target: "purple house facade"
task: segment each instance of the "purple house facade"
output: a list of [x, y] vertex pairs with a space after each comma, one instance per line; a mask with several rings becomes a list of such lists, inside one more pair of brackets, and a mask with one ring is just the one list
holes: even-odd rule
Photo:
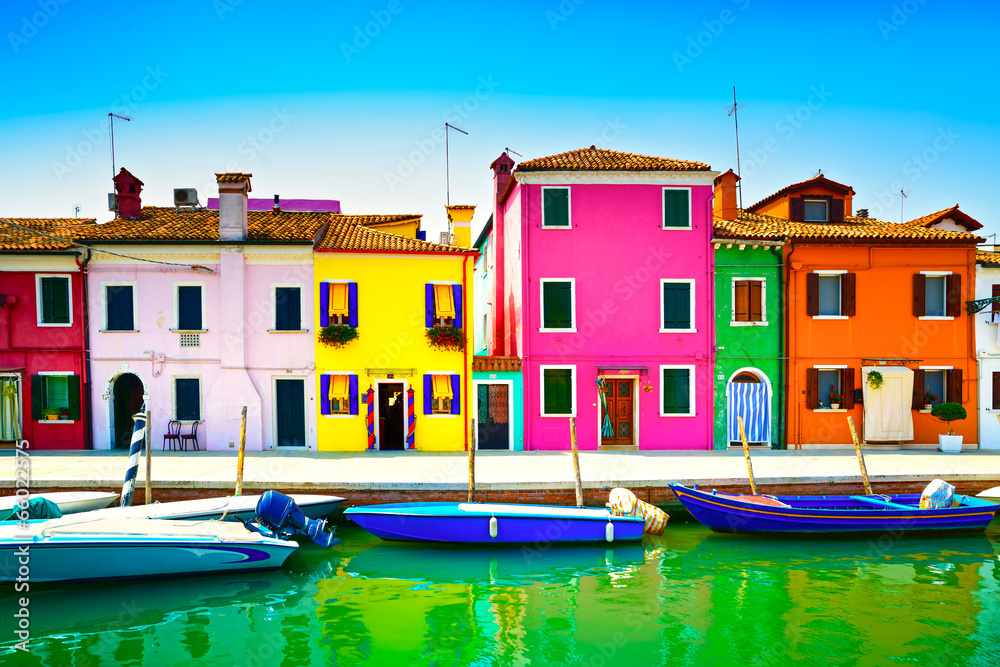
[[580, 449], [698, 450], [712, 448], [713, 402], [712, 380], [714, 328], [713, 254], [711, 250], [713, 178], [718, 174], [705, 164], [591, 148], [515, 164], [505, 153], [494, 162], [494, 234], [496, 275], [492, 304], [490, 354], [522, 357], [524, 375], [525, 449], [556, 450], [571, 448], [569, 418], [574, 416]]

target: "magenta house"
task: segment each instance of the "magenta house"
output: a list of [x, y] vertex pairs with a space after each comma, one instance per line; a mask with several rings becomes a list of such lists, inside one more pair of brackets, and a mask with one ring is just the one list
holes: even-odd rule
[[496, 280], [491, 302], [490, 354], [522, 357], [524, 373], [525, 449], [554, 450], [570, 448], [569, 417], [575, 417], [580, 449], [698, 450], [712, 448], [713, 402], [712, 378], [714, 329], [713, 254], [711, 250], [713, 178], [717, 175], [707, 164], [600, 149], [593, 147], [515, 164], [506, 153], [493, 162], [495, 203]]

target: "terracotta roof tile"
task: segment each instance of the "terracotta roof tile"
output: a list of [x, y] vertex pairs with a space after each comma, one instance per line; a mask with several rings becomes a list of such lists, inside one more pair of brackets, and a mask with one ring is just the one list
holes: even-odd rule
[[407, 222], [420, 222], [422, 215], [417, 214], [377, 215], [357, 215], [335, 214], [338, 218], [354, 224], [360, 224], [369, 227], [389, 226]]
[[235, 172], [228, 172], [226, 173], [216, 173], [215, 175], [218, 183], [238, 183], [244, 180], [251, 178], [252, 174]]
[[491, 356], [474, 356], [472, 360], [472, 370], [483, 372], [521, 372], [521, 359], [517, 357]]
[[906, 222], [905, 224], [923, 227], [930, 227], [947, 218], [951, 218], [971, 232], [982, 228], [983, 225], [970, 216], [959, 210], [959, 205], [957, 205]]
[[0, 250], [20, 251], [29, 250], [67, 250], [73, 247], [69, 241], [73, 239], [80, 227], [93, 223], [94, 219], [56, 218], [0, 218]]
[[976, 251], [976, 262], [988, 266], [1000, 266], [1000, 252]]
[[515, 171], [521, 172], [528, 171], [710, 171], [710, 166], [704, 163], [636, 154], [605, 149], [592, 147], [526, 161], [519, 164]]
[[823, 223], [797, 222], [741, 210], [737, 220], [714, 220], [714, 237], [751, 240], [780, 239], [809, 240], [871, 241], [909, 241], [933, 243], [980, 243], [983, 239], [970, 233], [938, 230], [911, 225], [881, 221], [869, 218], [846, 217], [844, 223]]
[[470, 249], [438, 244], [379, 231], [368, 226], [372, 219], [384, 218], [388, 216], [341, 215], [336, 214], [328, 216], [330, 223], [323, 237], [318, 245], [316, 250], [376, 251], [399, 252], [443, 252], [460, 254], [476, 252]]
[[748, 211], [755, 211], [759, 208], [788, 194], [814, 187], [826, 187], [842, 194], [856, 194], [851, 186], [845, 185], [831, 180], [820, 174], [813, 178], [787, 186], [761, 200], [747, 208]]

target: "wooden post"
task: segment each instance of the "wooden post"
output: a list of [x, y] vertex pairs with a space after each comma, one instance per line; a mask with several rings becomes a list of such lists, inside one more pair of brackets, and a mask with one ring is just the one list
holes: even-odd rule
[[847, 417], [852, 438], [861, 470], [863, 483], [866, 495], [872, 495], [872, 491], [862, 451], [855, 428], [852, 415]]
[[152, 503], [151, 478], [151, 439], [150, 416], [150, 410], [145, 411], [146, 425], [145, 440], [144, 444], [145, 448], [145, 460], [146, 464], [145, 481], [145, 504], [148, 505]]
[[235, 495], [240, 496], [242, 492], [243, 477], [246, 434], [246, 423], [247, 407], [243, 406], [241, 416], [241, 424], [239, 448], [238, 454], [237, 473]]
[[469, 478], [468, 485], [467, 502], [474, 502], [475, 472], [475, 453], [477, 445], [475, 425], [475, 419], [471, 419], [470, 422], [472, 429], [472, 438], [471, 436], [468, 458], [468, 468]]
[[575, 477], [575, 494], [577, 507], [583, 507], [584, 504], [581, 477], [577, 442], [575, 418], [570, 416], [571, 443]]
[[738, 426], [742, 442], [745, 459], [748, 470], [750, 484], [753, 495], [757, 495], [755, 483], [749, 451], [749, 447], [745, 433], [742, 416], [738, 416]]

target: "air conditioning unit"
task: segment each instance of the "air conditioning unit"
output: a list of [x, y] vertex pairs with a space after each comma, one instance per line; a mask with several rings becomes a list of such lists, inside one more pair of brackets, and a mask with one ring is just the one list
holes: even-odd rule
[[193, 188], [174, 188], [174, 205], [178, 207], [184, 206], [189, 207], [194, 207], [198, 205], [198, 199], [197, 190]]
[[451, 245], [451, 232], [440, 232], [440, 239], [439, 243], [442, 245]]
[[116, 193], [108, 193], [108, 201], [109, 211], [117, 211], [118, 209], [117, 201], [117, 197]]

